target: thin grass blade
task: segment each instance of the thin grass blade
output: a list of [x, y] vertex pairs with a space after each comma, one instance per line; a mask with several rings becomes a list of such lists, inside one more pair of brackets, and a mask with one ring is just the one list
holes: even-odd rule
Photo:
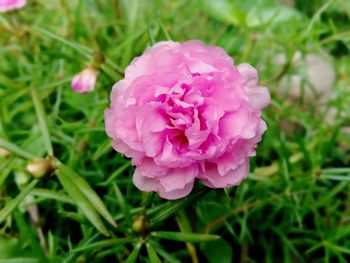
[[35, 109], [38, 118], [40, 129], [42, 133], [44, 142], [44, 144], [48, 153], [48, 154], [53, 155], [53, 148], [47, 123], [47, 120], [45, 110], [41, 100], [38, 95], [34, 87], [32, 86], [31, 85], [30, 90]]
[[158, 232], [153, 232], [152, 231], [151, 236], [163, 239], [174, 240], [172, 241], [192, 242], [190, 243], [201, 242], [214, 241], [220, 239], [220, 236], [216, 235], [207, 234], [187, 233], [176, 232], [160, 231], [156, 231]]
[[121, 238], [117, 239], [114, 239], [99, 241], [89, 244], [78, 247], [72, 250], [72, 252], [78, 252], [90, 250], [99, 250], [104, 248], [122, 244], [132, 243], [136, 241], [136, 239], [134, 238]]
[[0, 147], [4, 148], [10, 152], [14, 153], [21, 157], [25, 159], [34, 159], [37, 157], [32, 154], [24, 150], [12, 143], [0, 138]]
[[142, 243], [137, 243], [127, 259], [126, 258], [125, 263], [133, 263], [137, 262], [138, 257], [140, 250], [142, 246]]
[[32, 195], [42, 197], [49, 199], [53, 199], [59, 201], [71, 204], [75, 204], [75, 203], [68, 195], [60, 193], [56, 191], [40, 188], [34, 188], [31, 192]]
[[150, 226], [152, 227], [163, 221], [176, 213], [180, 210], [206, 195], [210, 190], [207, 188], [203, 188], [201, 189], [195, 193], [185, 198], [178, 201], [172, 202], [168, 208], [166, 208], [161, 212], [155, 215], [150, 221]]
[[33, 179], [28, 185], [13, 199], [0, 211], [0, 223], [2, 223], [11, 213], [19, 204], [32, 190], [38, 183], [40, 181], [36, 179]]
[[90, 203], [103, 218], [112, 225], [112, 226], [117, 227], [117, 225], [114, 220], [112, 216], [101, 199], [100, 198], [88, 183], [80, 176], [77, 173], [67, 166], [63, 164], [60, 164], [58, 168], [61, 172], [65, 174], [68, 179], [82, 192], [86, 199], [90, 201]]
[[63, 187], [76, 203], [83, 213], [95, 228], [100, 231], [103, 235], [108, 236], [109, 236], [109, 234], [107, 230], [100, 217], [92, 205], [86, 198], [84, 195], [76, 185], [72, 182], [67, 174], [60, 169], [56, 170], [56, 174]]
[[162, 263], [162, 262], [157, 255], [154, 249], [150, 243], [147, 243], [146, 246], [147, 251], [149, 258], [151, 262], [152, 263]]

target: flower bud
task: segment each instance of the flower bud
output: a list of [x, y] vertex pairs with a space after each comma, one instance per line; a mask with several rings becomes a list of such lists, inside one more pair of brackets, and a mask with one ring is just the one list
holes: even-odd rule
[[41, 178], [53, 171], [53, 168], [50, 160], [44, 159], [37, 159], [39, 160], [34, 160], [30, 161], [26, 168], [26, 169], [33, 177], [37, 178]]
[[147, 232], [149, 230], [148, 221], [146, 217], [147, 216], [141, 215], [138, 216], [133, 219], [133, 221], [132, 228], [135, 233], [140, 234]]
[[78, 74], [74, 76], [73, 80], [72, 78], [71, 86], [73, 90], [74, 91], [82, 94], [90, 92], [94, 90], [98, 74], [98, 71], [93, 68], [86, 68]]
[[6, 158], [10, 156], [12, 154], [10, 152], [5, 149], [0, 147], [0, 157], [2, 157]]

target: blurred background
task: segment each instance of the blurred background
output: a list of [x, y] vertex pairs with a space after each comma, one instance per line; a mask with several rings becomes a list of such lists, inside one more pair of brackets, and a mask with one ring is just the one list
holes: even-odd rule
[[[20, 9], [0, 14], [0, 208], [5, 208], [0, 213], [0, 262], [9, 262], [270, 262], [350, 262], [350, 23], [350, 0], [279, 0], [249, 0], [245, 1], [223, 0], [99, 0], [61, 1], [28, 0], [26, 6]], [[208, 44], [221, 46], [232, 56], [236, 64], [247, 62], [258, 69], [261, 85], [269, 87], [273, 102], [263, 114], [269, 128], [258, 148], [257, 155], [251, 162], [251, 175], [240, 186], [224, 190], [216, 190], [192, 200], [169, 202], [156, 197], [151, 200], [134, 187], [131, 180], [133, 171], [128, 160], [113, 151], [104, 130], [103, 111], [109, 104], [109, 95], [112, 85], [123, 77], [123, 69], [137, 56], [154, 43], [169, 39], [179, 42], [197, 38]], [[74, 199], [74, 191], [53, 175], [36, 182], [26, 170], [28, 159], [44, 157], [51, 153], [87, 181], [101, 198], [118, 225], [109, 238], [101, 236], [101, 221], [93, 221]], [[95, 90], [84, 95], [74, 92], [69, 85], [73, 77], [88, 66], [94, 66], [99, 72]], [[149, 231], [172, 231], [180, 233], [174, 238], [148, 235]], [[201, 234], [202, 241], [214, 234], [221, 236], [219, 240], [204, 242], [192, 239], [190, 233]], [[147, 231], [135, 229], [135, 222], [141, 224]], [[156, 216], [162, 212], [166, 217]]]

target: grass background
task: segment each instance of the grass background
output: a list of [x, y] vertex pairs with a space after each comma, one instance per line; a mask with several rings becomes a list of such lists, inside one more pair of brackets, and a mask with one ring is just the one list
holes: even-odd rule
[[[0, 14], [0, 147], [12, 151], [10, 156], [0, 156], [0, 208], [5, 208], [0, 213], [0, 262], [274, 262], [350, 262], [350, 136], [346, 127], [350, 126], [350, 30], [350, 3], [344, 0], [324, 1], [272, 1], [186, 0], [123, 1], [101, 0], [61, 1], [29, 0], [27, 6], [21, 10]], [[104, 130], [103, 111], [108, 105], [111, 86], [122, 77], [123, 68], [152, 43], [170, 38], [177, 41], [200, 39], [209, 44], [222, 46], [234, 59], [236, 64], [247, 62], [258, 68], [261, 83], [269, 87], [272, 97], [271, 106], [263, 113], [269, 128], [258, 148], [257, 156], [251, 162], [251, 176], [239, 186], [224, 190], [214, 190], [175, 202], [170, 202], [139, 192], [131, 182], [133, 171], [127, 159], [113, 151]], [[99, 216], [93, 220], [76, 201], [75, 189], [63, 184], [54, 174], [37, 182], [24, 170], [29, 159], [44, 157], [51, 152], [63, 163], [75, 171], [67, 170], [70, 178], [84, 178], [98, 194], [118, 224], [118, 229], [110, 226]], [[105, 58], [99, 65], [100, 73], [95, 91], [83, 96], [72, 91], [69, 84], [73, 76], [101, 55]], [[336, 75], [333, 81], [322, 94], [309, 78], [307, 57], [310, 53], [322, 57]], [[151, 231], [134, 232], [137, 222], [144, 222], [146, 217]], [[91, 223], [104, 225], [110, 236], [105, 238]], [[313, 77], [321, 77], [327, 73], [318, 68]], [[292, 80], [297, 75], [301, 84], [296, 89]], [[220, 235], [220, 240], [202, 242], [208, 239], [216, 239], [211, 234]], [[179, 233], [174, 236], [159, 231], [171, 231]], [[300, 62], [295, 62], [295, 52], [300, 54]], [[36, 220], [30, 215], [33, 211], [40, 217]], [[23, 199], [14, 199], [22, 194]], [[290, 94], [297, 89], [297, 95]]]

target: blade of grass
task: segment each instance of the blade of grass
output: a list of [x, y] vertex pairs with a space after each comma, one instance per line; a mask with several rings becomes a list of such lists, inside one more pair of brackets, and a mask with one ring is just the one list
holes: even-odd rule
[[18, 262], [23, 263], [39, 263], [40, 261], [40, 259], [34, 258], [18, 257], [14, 258], [8, 259], [2, 259], [1, 258], [0, 263], [20, 263]]
[[333, 3], [333, 0], [329, 0], [320, 7], [318, 11], [314, 14], [306, 30], [306, 35], [309, 35], [313, 27], [316, 22], [321, 16], [321, 14], [327, 10], [329, 6]]
[[137, 243], [134, 248], [130, 255], [129, 256], [125, 261], [125, 263], [135, 263], [137, 260], [140, 250], [142, 246], [142, 243]]
[[350, 174], [350, 168], [348, 167], [343, 167], [339, 168], [328, 168], [322, 169], [322, 174], [331, 174], [329, 175], [338, 174]]
[[92, 224], [92, 225], [104, 235], [109, 237], [109, 234], [107, 230], [100, 217], [92, 205], [85, 197], [78, 187], [74, 184], [72, 182], [67, 174], [58, 169], [57, 171], [56, 169], [56, 174], [59, 180], [64, 188], [77, 204], [77, 205]]
[[74, 186], [78, 188], [85, 197], [101, 216], [114, 227], [118, 227], [114, 220], [112, 216], [101, 199], [100, 198], [92, 188], [85, 180], [69, 167], [63, 164], [59, 164], [58, 170], [62, 171], [60, 172], [65, 174], [67, 178], [71, 181]]
[[80, 44], [68, 40], [45, 29], [37, 26], [33, 26], [31, 27], [32, 31], [36, 31], [36, 32], [40, 33], [45, 36], [58, 41], [70, 47], [86, 57], [89, 58], [91, 57], [93, 51], [89, 48]]
[[12, 32], [13, 28], [6, 18], [1, 15], [0, 16], [0, 22], [3, 26], [4, 28], [10, 31], [11, 30]]
[[70, 212], [59, 210], [58, 213], [64, 217], [66, 217], [85, 225], [90, 225], [90, 223], [84, 215], [77, 212]]
[[152, 244], [152, 246], [156, 252], [160, 255], [166, 260], [169, 262], [174, 263], [181, 263], [181, 261], [176, 258], [162, 247], [159, 243], [152, 240], [148, 241]]
[[55, 200], [71, 204], [75, 204], [73, 200], [67, 195], [51, 190], [39, 188], [34, 188], [31, 192], [31, 194], [37, 196]]
[[159, 20], [158, 21], [158, 22], [167, 40], [171, 41], [172, 39], [169, 34], [163, 23]]
[[34, 179], [13, 199], [0, 211], [0, 223], [2, 223], [11, 213], [19, 204], [32, 190], [38, 183], [40, 181], [36, 179]]
[[[180, 211], [176, 217], [176, 221], [178, 225], [181, 232], [184, 233], [188, 233], [192, 232], [192, 230], [190, 224], [190, 223], [183, 209], [182, 211]], [[188, 242], [186, 242], [186, 246], [191, 257], [193, 263], [197, 263], [199, 262], [197, 254], [196, 247], [192, 244]]]
[[108, 139], [104, 141], [97, 149], [92, 158], [95, 162], [97, 160], [108, 151], [112, 148], [111, 145], [110, 139]]
[[110, 184], [113, 181], [120, 175], [128, 168], [132, 165], [130, 164], [132, 163], [128, 162], [126, 163], [121, 166], [113, 173], [112, 174], [104, 183], [101, 184], [106, 185]]
[[151, 262], [152, 263], [162, 263], [158, 256], [157, 255], [154, 249], [150, 243], [147, 243], [146, 246], [147, 251], [149, 258]]
[[36, 156], [24, 150], [12, 143], [0, 138], [0, 147], [2, 147], [11, 152], [16, 154], [21, 157], [25, 159], [36, 159]]
[[348, 175], [321, 175], [320, 178], [323, 179], [338, 181], [350, 181], [350, 176]]
[[83, 245], [72, 250], [71, 252], [79, 252], [89, 250], [99, 250], [108, 247], [122, 244], [131, 243], [135, 242], [137, 240], [134, 238], [123, 238], [115, 239], [114, 237], [114, 239], [99, 241], [90, 244], [84, 245]]
[[31, 94], [35, 109], [38, 119], [40, 128], [43, 136], [44, 144], [48, 153], [48, 154], [53, 156], [53, 148], [47, 123], [46, 115], [44, 107], [34, 87], [32, 85], [30, 88]]
[[15, 160], [16, 159], [12, 158], [8, 160], [4, 167], [0, 172], [0, 186], [2, 186], [11, 172], [15, 164]]
[[195, 193], [185, 198], [178, 201], [172, 202], [170, 204], [168, 208], [166, 208], [161, 212], [155, 215], [150, 221], [150, 227], [153, 227], [176, 213], [180, 210], [206, 195], [210, 190], [207, 188], [203, 188], [201, 189]]
[[187, 233], [176, 232], [160, 231], [156, 231], [158, 232], [153, 232], [152, 231], [151, 236], [163, 239], [166, 239], [175, 241], [190, 242], [192, 243], [197, 242], [201, 242], [214, 241], [220, 239], [220, 236], [216, 235], [207, 234]]
[[118, 184], [113, 183], [113, 188], [114, 190], [119, 204], [122, 212], [123, 212], [124, 216], [127, 221], [130, 221], [131, 217], [129, 211], [129, 209], [126, 202], [124, 197], [119, 188], [117, 185]]

